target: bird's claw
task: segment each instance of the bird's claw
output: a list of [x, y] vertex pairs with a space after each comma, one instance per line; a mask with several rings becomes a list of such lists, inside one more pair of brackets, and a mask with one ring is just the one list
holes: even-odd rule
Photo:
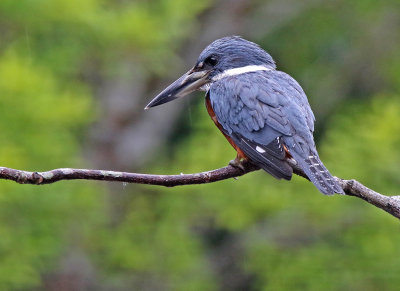
[[230, 161], [229, 164], [230, 165], [233, 167], [238, 168], [244, 172], [246, 172], [246, 171], [245, 167], [243, 163], [240, 159], [236, 158], [235, 159]]

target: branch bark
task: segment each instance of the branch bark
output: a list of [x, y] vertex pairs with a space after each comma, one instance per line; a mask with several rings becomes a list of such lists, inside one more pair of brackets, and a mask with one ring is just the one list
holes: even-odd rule
[[[183, 185], [202, 184], [210, 183], [241, 176], [248, 173], [260, 169], [249, 163], [245, 163], [241, 169], [229, 165], [225, 167], [209, 171], [192, 174], [168, 175], [161, 175], [134, 173], [103, 170], [61, 168], [43, 172], [32, 172], [3, 167], [0, 167], [0, 179], [5, 179], [14, 181], [21, 184], [31, 184], [38, 185], [49, 184], [64, 180], [96, 180], [143, 184], [156, 185], [170, 187]], [[400, 219], [400, 196], [389, 196], [383, 195], [368, 188], [355, 180], [346, 180], [335, 177], [344, 190], [347, 195], [360, 198], [377, 207]], [[292, 165], [294, 173], [308, 179], [304, 172], [293, 163]]]

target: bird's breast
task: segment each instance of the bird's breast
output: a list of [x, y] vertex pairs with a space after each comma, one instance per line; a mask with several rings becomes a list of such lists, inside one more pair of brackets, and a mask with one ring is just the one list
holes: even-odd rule
[[206, 95], [206, 105], [207, 111], [214, 123], [217, 127], [223, 134], [228, 141], [237, 152], [238, 158], [241, 159], [248, 159], [246, 155], [244, 153], [236, 144], [229, 135], [226, 134], [222, 126], [218, 121], [217, 117], [212, 107], [211, 103], [208, 92]]

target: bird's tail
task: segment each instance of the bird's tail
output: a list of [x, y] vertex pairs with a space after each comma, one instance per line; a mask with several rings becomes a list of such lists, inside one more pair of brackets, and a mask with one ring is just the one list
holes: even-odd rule
[[327, 195], [331, 195], [336, 193], [340, 194], [344, 194], [342, 187], [341, 187], [323, 164], [319, 158], [317, 154], [311, 154], [305, 159], [301, 157], [294, 157], [297, 162], [301, 168], [305, 173], [313, 184], [318, 188], [320, 192]]

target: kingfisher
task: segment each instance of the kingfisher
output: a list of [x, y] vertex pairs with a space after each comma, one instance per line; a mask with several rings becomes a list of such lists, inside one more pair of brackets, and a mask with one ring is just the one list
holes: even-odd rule
[[214, 41], [202, 51], [195, 64], [190, 70], [166, 88], [147, 105], [145, 109], [159, 105], [187, 95], [197, 90], [205, 91], [205, 102], [208, 113], [215, 124], [237, 152], [236, 158], [232, 164], [239, 167], [244, 161], [249, 162], [261, 168], [277, 179], [290, 180], [294, 171], [288, 160], [294, 160], [298, 167], [302, 169], [312, 183], [324, 194], [344, 194], [343, 189], [322, 163], [319, 157], [313, 137], [315, 118], [310, 106], [306, 95], [298, 82], [289, 75], [281, 71], [277, 70], [275, 62], [271, 56], [257, 44], [237, 36], [227, 36]]

